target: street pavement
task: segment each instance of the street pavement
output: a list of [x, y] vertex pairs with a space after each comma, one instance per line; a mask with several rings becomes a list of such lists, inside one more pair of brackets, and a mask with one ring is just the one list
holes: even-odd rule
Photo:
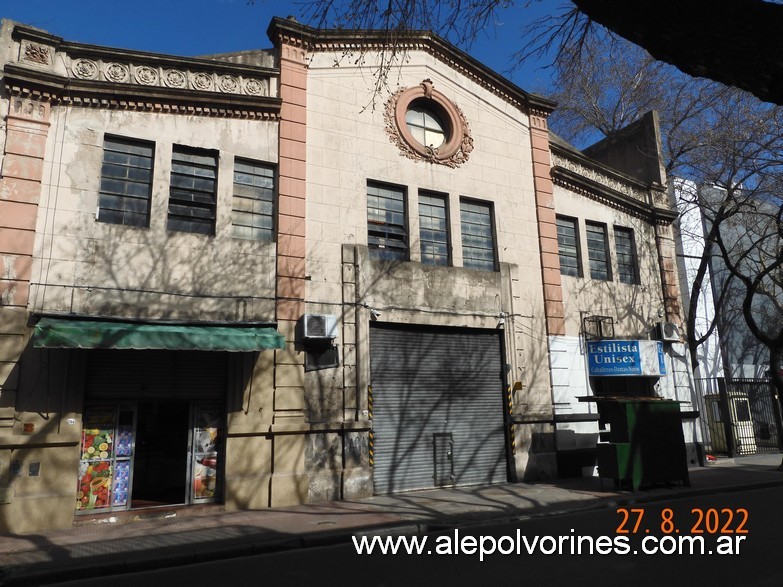
[[97, 521], [75, 525], [71, 528], [32, 535], [0, 535], [0, 585], [36, 585], [176, 566], [264, 553], [348, 543], [351, 536], [366, 534], [421, 534], [456, 527], [463, 528], [490, 522], [510, 522], [527, 518], [672, 499], [685, 496], [709, 495], [755, 488], [783, 486], [783, 472], [777, 470], [781, 462], [781, 454], [766, 454], [719, 460], [705, 467], [689, 469], [690, 486], [677, 485], [656, 487], [636, 492], [616, 491], [611, 482], [592, 477], [553, 480], [534, 484], [517, 483], [417, 491], [350, 501], [338, 501], [253, 511], [224, 512], [218, 507], [198, 509], [171, 509], [147, 512], [151, 518], [134, 511], [124, 518], [105, 516]]

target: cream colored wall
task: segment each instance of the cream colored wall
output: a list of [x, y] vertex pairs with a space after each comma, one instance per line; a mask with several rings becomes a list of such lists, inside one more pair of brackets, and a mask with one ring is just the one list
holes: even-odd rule
[[[17, 370], [20, 394], [14, 405], [14, 425], [9, 434], [0, 435], [0, 532], [26, 533], [55, 528], [64, 528], [72, 525], [75, 502], [81, 433], [81, 397], [80, 356], [68, 351], [33, 350], [28, 348]], [[30, 475], [30, 466], [39, 462], [39, 475]]]
[[[391, 70], [390, 88], [417, 86], [427, 78], [466, 114], [475, 146], [466, 163], [456, 169], [406, 158], [390, 140], [385, 130], [384, 109], [389, 92], [373, 97], [372, 55], [365, 56], [365, 69], [361, 72], [347, 63], [332, 67], [339, 54], [317, 53], [310, 62], [308, 82], [308, 225], [307, 271], [311, 278], [306, 296], [309, 303], [329, 303], [343, 298], [339, 248], [344, 244], [367, 245], [366, 193], [368, 181], [388, 182], [406, 188], [412, 268], [421, 255], [418, 242], [418, 190], [430, 190], [448, 195], [453, 266], [462, 266], [459, 214], [461, 196], [493, 203], [499, 262], [515, 266], [520, 278], [511, 284], [519, 313], [528, 316], [543, 314], [528, 116], [428, 54], [412, 53], [404, 64]], [[395, 306], [394, 320], [457, 325], [476, 324], [476, 309], [450, 303], [450, 296], [482, 298], [478, 312], [486, 327], [495, 327], [501, 306], [501, 282], [472, 295], [461, 272], [446, 269], [427, 278], [437, 280], [437, 286], [418, 288], [427, 299], [401, 299], [398, 293], [407, 288], [396, 278], [369, 287], [363, 293], [365, 300], [376, 307]], [[539, 344], [535, 338], [528, 338], [520, 333], [519, 349]], [[445, 310], [425, 319], [420, 311], [424, 306]], [[428, 266], [411, 271], [428, 273]], [[408, 280], [419, 281], [413, 273]]]
[[[230, 225], [234, 156], [277, 163], [277, 123], [77, 108], [54, 107], [46, 151], [42, 195], [39, 209], [29, 311], [158, 319], [249, 321], [275, 321], [275, 244], [232, 238]], [[60, 446], [74, 428], [73, 447], [46, 446], [46, 436], [37, 432], [45, 423], [32, 412], [18, 411], [19, 418], [37, 424], [35, 439], [41, 445], [33, 451], [15, 450], [15, 454], [42, 462], [42, 479], [20, 478], [9, 485], [13, 488], [12, 503], [0, 506], [0, 527], [16, 532], [71, 525], [73, 518], [73, 499], [76, 483], [82, 388], [69, 395], [59, 387], [52, 390], [50, 412], [57, 409], [66, 397], [75, 402], [74, 425], [50, 432]], [[226, 508], [267, 507], [273, 443], [265, 436], [272, 419], [274, 374], [271, 366], [273, 351], [245, 357], [244, 370], [250, 373], [241, 396], [241, 406], [229, 406], [226, 458]], [[154, 171], [150, 227], [144, 229], [96, 222], [104, 133], [155, 142]], [[208, 236], [166, 231], [171, 151], [174, 144], [218, 150], [218, 196], [216, 236]], [[24, 442], [17, 429], [14, 443]], [[77, 369], [70, 371], [69, 378], [78, 377]], [[26, 388], [23, 400], [34, 393]], [[61, 424], [65, 415], [51, 420]]]
[[[64, 438], [60, 435], [49, 437], [38, 436], [27, 446], [16, 444], [11, 451], [0, 445], [0, 472], [9, 482], [2, 484], [3, 501], [0, 501], [0, 532], [19, 534], [38, 532], [43, 529], [65, 528], [72, 525], [76, 491], [76, 472], [73, 464], [79, 462], [78, 436], [69, 447], [64, 446]], [[39, 476], [30, 476], [31, 463], [39, 463]], [[11, 470], [15, 464], [18, 468], [18, 477]], [[42, 446], [48, 441], [54, 443], [55, 447]], [[67, 484], [62, 480], [74, 481]]]
[[[581, 318], [586, 315], [606, 315], [614, 318], [615, 336], [619, 338], [647, 338], [648, 333], [660, 319], [658, 312], [663, 309], [660, 272], [656, 247], [654, 226], [629, 214], [594, 201], [556, 185], [555, 190], [555, 208], [558, 215], [569, 216], [578, 219], [580, 247], [583, 277], [562, 276], [562, 280], [567, 336], [578, 336], [581, 331]], [[585, 228], [586, 220], [607, 224], [613, 280], [609, 281], [590, 279]], [[620, 284], [617, 274], [617, 262], [614, 241], [614, 225], [633, 229], [639, 268], [640, 285]]]
[[[368, 180], [392, 183], [407, 187], [412, 248], [418, 251], [418, 223], [416, 213], [419, 188], [449, 194], [452, 235], [459, 236], [459, 197], [463, 196], [494, 202], [499, 242], [499, 261], [538, 268], [538, 262], [525, 256], [537, 251], [528, 117], [428, 55], [412, 54], [406, 64], [392, 71], [400, 73], [391, 82], [392, 88], [417, 86], [423, 79], [432, 79], [435, 89], [443, 93], [462, 109], [469, 123], [475, 146], [467, 163], [456, 169], [405, 158], [386, 135], [383, 112], [388, 93], [373, 97], [369, 67], [361, 73], [351, 66], [331, 67], [338, 55], [317, 53], [310, 64], [308, 83], [308, 227], [308, 257], [320, 261], [338, 263], [340, 257], [331, 250], [343, 243], [366, 244], [366, 189]], [[310, 262], [313, 283], [308, 299], [328, 301], [335, 298], [327, 288], [317, 287], [333, 269]], [[453, 242], [453, 265], [462, 265], [461, 245], [457, 237]]]
[[[275, 264], [275, 244], [232, 238], [230, 222], [234, 156], [277, 163], [277, 130], [275, 122], [239, 120], [95, 109], [61, 107], [54, 110], [44, 166], [44, 184], [38, 219], [30, 310], [35, 311], [152, 318], [214, 320], [274, 320]], [[150, 226], [144, 229], [96, 222], [104, 133], [155, 142], [154, 172]], [[167, 231], [166, 226], [172, 146], [176, 144], [219, 151], [216, 236], [209, 236]]]
[[[373, 55], [365, 55], [363, 72], [344, 60], [335, 68], [340, 53], [313, 54], [308, 70], [307, 235], [308, 312], [326, 312], [345, 318], [347, 329], [343, 329], [337, 344], [347, 342], [345, 364], [346, 408], [357, 406], [358, 419], [362, 419], [369, 369], [368, 324], [370, 317], [364, 303], [383, 312], [379, 320], [399, 323], [496, 328], [500, 311], [508, 314], [505, 330], [509, 383], [515, 387], [514, 412], [532, 419], [551, 419], [551, 392], [546, 343], [538, 235], [534, 193], [529, 116], [429, 54], [414, 51], [403, 64], [390, 70], [390, 90], [374, 97]], [[474, 148], [466, 162], [454, 169], [405, 157], [386, 134], [385, 102], [398, 87], [416, 87], [425, 79], [461, 109], [468, 121]], [[382, 264], [367, 260], [367, 181], [384, 182], [405, 187], [411, 261], [385, 270]], [[492, 203], [500, 272], [483, 272], [462, 268], [460, 197]], [[447, 194], [453, 267], [439, 268], [420, 264], [418, 190]], [[517, 464], [522, 476], [533, 432], [520, 425]], [[342, 264], [341, 249], [353, 260], [355, 247], [355, 262]]]

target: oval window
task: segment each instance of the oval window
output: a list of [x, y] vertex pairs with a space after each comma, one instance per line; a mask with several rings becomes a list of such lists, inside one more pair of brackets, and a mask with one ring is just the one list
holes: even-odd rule
[[423, 80], [419, 86], [399, 89], [387, 102], [385, 116], [387, 122], [386, 130], [392, 142], [396, 144], [405, 156], [414, 159], [423, 160], [456, 168], [467, 160], [469, 154], [473, 149], [473, 142], [467, 122], [461, 110], [445, 96], [433, 88], [431, 80]]
[[444, 123], [441, 117], [433, 110], [419, 100], [412, 102], [407, 111], [405, 118], [408, 129], [412, 137], [423, 146], [436, 149], [448, 141], [448, 128]]

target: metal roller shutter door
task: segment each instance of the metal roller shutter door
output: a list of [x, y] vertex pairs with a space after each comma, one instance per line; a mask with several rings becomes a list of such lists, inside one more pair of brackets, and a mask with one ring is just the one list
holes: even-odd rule
[[507, 480], [507, 462], [503, 415], [503, 384], [500, 333], [496, 331], [436, 328], [403, 328], [374, 324], [370, 331], [370, 343], [375, 463], [374, 468], [375, 493], [388, 493], [436, 486], [435, 476], [436, 445], [441, 445], [445, 434], [450, 434], [453, 441], [453, 485], [500, 483]]

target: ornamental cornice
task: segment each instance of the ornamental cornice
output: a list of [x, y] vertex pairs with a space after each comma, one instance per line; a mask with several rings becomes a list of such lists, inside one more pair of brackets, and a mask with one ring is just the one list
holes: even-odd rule
[[278, 43], [284, 45], [292, 46], [300, 49], [307, 50], [311, 49], [312, 45], [311, 40], [298, 36], [292, 35], [280, 34], [278, 37]]
[[677, 218], [677, 214], [669, 207], [665, 189], [659, 185], [652, 185], [646, 189], [637, 184], [631, 177], [627, 179], [619, 173], [615, 174], [610, 170], [603, 171], [581, 162], [575, 158], [564, 156], [558, 153], [559, 149], [552, 148], [552, 179], [555, 184], [568, 190], [605, 205], [657, 225], [669, 225]]
[[592, 181], [576, 175], [562, 167], [552, 167], [552, 180], [554, 184], [574, 193], [634, 217], [639, 218], [651, 224], [666, 226], [670, 225], [677, 217], [677, 213], [668, 208], [658, 208], [637, 200], [633, 200], [607, 187], [596, 184]]
[[[525, 95], [522, 90], [515, 92], [498, 84], [498, 80], [482, 74], [474, 67], [469, 67], [464, 60], [445, 52], [431, 42], [422, 40], [423, 41], [400, 41], [394, 45], [393, 51], [403, 54], [415, 51], [422, 51], [438, 59], [451, 68], [486, 90], [510, 104], [515, 108], [527, 114], [531, 113], [533, 107], [529, 103], [529, 96]], [[327, 42], [318, 42], [313, 46], [313, 50], [319, 52], [328, 52], [332, 51], [344, 53], [376, 51], [391, 51], [392, 49], [387, 42], [361, 42], [329, 41]], [[551, 109], [542, 108], [542, 112], [550, 113]]]
[[646, 221], [650, 221], [650, 209], [646, 210], [613, 197], [602, 191], [588, 188], [582, 183], [560, 175], [554, 169], [553, 178], [553, 183], [568, 190], [601, 204]]
[[445, 40], [428, 31], [353, 30], [339, 29], [317, 30], [291, 19], [273, 18], [267, 33], [270, 39], [276, 44], [284, 38], [289, 42], [297, 42], [315, 52], [327, 52], [331, 51], [361, 54], [373, 51], [393, 51], [401, 55], [413, 51], [423, 51], [433, 56], [488, 91], [499, 97], [527, 115], [533, 108], [546, 115], [552, 112], [556, 105], [553, 101], [537, 95], [528, 93]]
[[68, 78], [82, 80], [102, 81], [116, 84], [193, 90], [202, 92], [267, 97], [273, 95], [272, 79], [268, 76], [263, 77], [239, 74], [220, 68], [210, 71], [181, 67], [170, 67], [164, 64], [148, 63], [133, 60], [121, 61], [79, 57], [64, 60]]
[[261, 120], [280, 120], [280, 99], [270, 98], [262, 100], [234, 100], [229, 103], [211, 98], [205, 99], [201, 96], [189, 95], [189, 99], [183, 100], [181, 95], [172, 95], [171, 91], [153, 94], [144, 92], [121, 94], [95, 87], [95, 83], [86, 83], [77, 87], [53, 82], [52, 78], [26, 79], [16, 75], [16, 71], [7, 66], [3, 82], [9, 95], [78, 107], [166, 113], [199, 116]]
[[[18, 59], [5, 65], [5, 73], [13, 78], [10, 83], [21, 88], [30, 85], [30, 91], [44, 91], [57, 96], [63, 102], [97, 105], [118, 103], [155, 104], [167, 103], [171, 111], [235, 112], [264, 111], [274, 109], [277, 101], [279, 70], [205, 58], [179, 57], [66, 42], [47, 33], [19, 25], [14, 28], [13, 38], [19, 45]], [[261, 118], [275, 117], [277, 115], [266, 113]]]
[[650, 197], [648, 191], [639, 188], [610, 175], [599, 171], [594, 168], [580, 163], [570, 158], [560, 156], [553, 152], [552, 157], [553, 166], [569, 170], [579, 176], [583, 177], [623, 195], [645, 204], [649, 202]]

